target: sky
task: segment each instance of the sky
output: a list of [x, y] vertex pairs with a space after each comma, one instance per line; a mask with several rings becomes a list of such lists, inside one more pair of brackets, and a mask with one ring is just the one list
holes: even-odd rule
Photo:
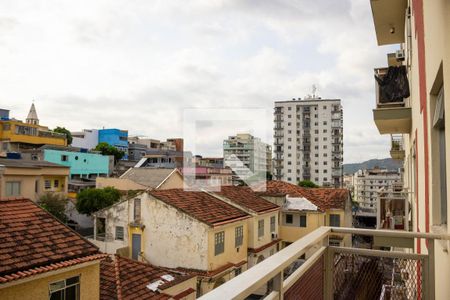
[[[41, 124], [51, 127], [63, 126], [72, 131], [79, 131], [84, 128], [126, 128], [130, 134], [160, 139], [183, 136], [184, 115], [187, 109], [212, 109], [210, 122], [199, 122], [194, 143], [196, 154], [217, 156], [222, 154], [222, 142], [227, 136], [264, 127], [263, 141], [273, 144], [273, 113], [274, 101], [288, 100], [309, 95], [314, 84], [321, 98], [341, 98], [344, 111], [344, 163], [360, 162], [368, 159], [389, 157], [389, 136], [381, 136], [374, 125], [372, 113], [375, 103], [373, 68], [386, 65], [386, 53], [393, 49], [377, 46], [369, 1], [365, 0], [179, 0], [98, 0], [94, 1], [36, 0], [1, 0], [0, 5], [0, 108], [9, 109], [11, 117], [24, 120], [31, 104], [34, 100]], [[220, 109], [253, 109], [266, 111], [265, 118], [256, 113], [250, 124], [246, 121], [226, 122], [219, 120]]]

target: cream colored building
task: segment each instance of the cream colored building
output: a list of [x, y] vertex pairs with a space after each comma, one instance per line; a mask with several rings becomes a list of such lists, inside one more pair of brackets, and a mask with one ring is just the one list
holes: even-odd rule
[[[145, 261], [157, 266], [193, 271], [198, 277], [198, 295], [203, 294], [247, 269], [248, 227], [249, 214], [205, 192], [190, 192], [179, 189], [168, 190], [155, 190], [141, 194], [132, 199], [120, 202], [110, 207], [95, 213], [95, 235], [92, 241], [99, 246], [102, 251], [109, 253], [117, 253], [138, 260]], [[102, 236], [98, 237], [98, 232], [101, 227], [105, 228]]]
[[67, 194], [69, 173], [71, 168], [43, 161], [38, 161], [19, 159], [0, 159], [0, 198], [17, 197], [21, 197], [37, 201], [42, 194], [46, 192], [57, 192]]
[[[450, 114], [444, 112], [450, 110], [450, 102], [447, 98], [450, 90], [450, 2], [446, 0], [395, 0], [370, 0], [378, 45], [395, 45], [400, 49], [396, 54], [388, 56], [387, 65], [377, 66], [376, 73], [382, 74], [384, 67], [403, 66], [406, 71], [409, 94], [403, 92], [404, 86], [392, 90], [402, 94], [403, 98], [386, 97], [381, 88], [377, 90], [377, 104], [374, 110], [374, 121], [381, 134], [402, 134], [401, 148], [398, 147], [398, 143], [392, 144], [394, 150], [403, 152], [404, 162], [404, 187], [408, 193], [408, 200], [411, 205], [412, 227], [413, 232], [438, 233], [449, 234], [448, 217], [450, 213], [449, 195], [450, 177], [450, 160], [447, 155], [450, 148], [450, 134], [445, 124], [450, 124]], [[435, 299], [450, 299], [450, 285], [448, 284], [450, 276], [450, 242], [439, 241], [434, 244], [435, 264], [434, 263]], [[415, 251], [426, 254], [434, 249], [422, 239], [415, 242]]]

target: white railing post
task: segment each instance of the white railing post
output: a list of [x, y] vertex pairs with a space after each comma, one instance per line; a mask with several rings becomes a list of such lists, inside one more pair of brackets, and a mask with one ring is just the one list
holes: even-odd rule
[[282, 271], [276, 275], [273, 279], [273, 288], [278, 294], [278, 295], [277, 299], [282, 300], [284, 299], [283, 283], [284, 281], [283, 271]]
[[430, 300], [434, 300], [435, 298], [435, 240], [433, 239], [428, 239], [428, 271], [427, 269], [428, 275], [428, 281], [427, 286], [429, 298]]

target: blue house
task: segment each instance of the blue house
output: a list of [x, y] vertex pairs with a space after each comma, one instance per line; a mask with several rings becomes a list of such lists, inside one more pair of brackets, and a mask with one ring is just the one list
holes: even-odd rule
[[119, 150], [125, 152], [125, 156], [123, 157], [124, 161], [128, 159], [128, 131], [126, 130], [114, 129], [100, 129], [102, 130], [98, 130], [98, 141], [99, 143], [104, 142], [108, 143], [110, 145], [115, 147]]

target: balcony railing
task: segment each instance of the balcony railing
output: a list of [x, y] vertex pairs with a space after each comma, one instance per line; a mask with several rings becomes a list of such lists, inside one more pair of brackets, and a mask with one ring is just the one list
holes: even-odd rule
[[[450, 240], [450, 236], [442, 234], [417, 233], [398, 231], [327, 227], [320, 227], [287, 247], [200, 298], [204, 300], [214, 299], [245, 299], [262, 287], [267, 285], [268, 289], [264, 299], [401, 299], [434, 299], [434, 245], [436, 239]], [[406, 241], [413, 243], [418, 239], [425, 239], [428, 244], [428, 254], [422, 254], [400, 251], [387, 251], [350, 247], [333, 246], [336, 235], [368, 236], [377, 239], [386, 245], [391, 243], [393, 248]], [[310, 256], [297, 268], [293, 268], [306, 253]]]
[[393, 159], [402, 160], [405, 158], [405, 151], [403, 145], [403, 136], [400, 134], [392, 134], [391, 137], [391, 147], [390, 154]]

